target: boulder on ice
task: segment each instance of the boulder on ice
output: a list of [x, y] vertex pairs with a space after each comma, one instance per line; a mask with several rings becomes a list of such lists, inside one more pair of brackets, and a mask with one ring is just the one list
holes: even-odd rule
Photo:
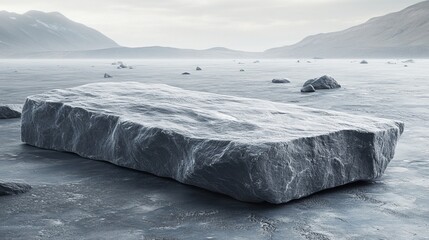
[[290, 83], [290, 80], [283, 78], [275, 78], [277, 79], [273, 79], [272, 82], [273, 83]]
[[322, 190], [361, 180], [370, 180], [380, 177], [393, 157], [397, 141], [404, 129], [403, 123], [391, 120], [347, 114], [255, 99], [250, 99], [186, 90], [161, 84], [125, 83], [95, 83], [68, 89], [54, 90], [28, 97], [24, 106], [22, 118], [22, 142], [43, 148], [76, 153], [87, 158], [107, 161], [117, 165], [151, 173], [159, 176], [173, 178], [180, 182], [228, 195], [242, 201], [280, 203], [307, 196]]
[[325, 75], [324, 76], [317, 78], [311, 79], [305, 82], [303, 86], [304, 87], [311, 85], [313, 86], [315, 90], [328, 89], [342, 88], [341, 87], [341, 85], [332, 77]]
[[18, 104], [6, 104], [4, 105], [0, 104], [0, 119], [18, 118], [21, 117], [22, 105]]

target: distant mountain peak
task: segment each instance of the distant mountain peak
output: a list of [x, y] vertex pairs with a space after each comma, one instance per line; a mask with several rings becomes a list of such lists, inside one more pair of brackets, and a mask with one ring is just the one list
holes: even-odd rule
[[23, 14], [23, 15], [35, 17], [40, 16], [49, 16], [58, 17], [66, 19], [70, 20], [68, 18], [61, 13], [56, 11], [52, 12], [46, 12], [35, 10], [30, 10]]
[[423, 7], [429, 8], [429, 0], [425, 0], [425, 1], [420, 2], [410, 6], [405, 9], [405, 10], [410, 9], [416, 9], [425, 8]]
[[117, 43], [96, 30], [79, 23], [72, 21], [59, 12], [44, 12], [35, 10], [31, 10], [23, 14], [19, 14], [5, 11], [0, 11], [0, 50], [3, 52], [31, 52], [54, 51], [74, 51], [100, 49], [106, 48], [119, 47]]
[[356, 57], [428, 57], [429, 53], [429, 1], [424, 1], [406, 8], [398, 12], [391, 13], [380, 17], [373, 18], [362, 24], [347, 29], [342, 31], [313, 35], [306, 38], [294, 45], [266, 50], [266, 54], [272, 57], [311, 57], [318, 56], [327, 58]]

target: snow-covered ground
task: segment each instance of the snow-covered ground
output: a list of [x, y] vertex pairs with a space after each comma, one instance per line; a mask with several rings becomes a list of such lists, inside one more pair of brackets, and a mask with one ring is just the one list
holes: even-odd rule
[[[396, 155], [382, 178], [371, 183], [359, 183], [319, 193], [304, 199], [279, 206], [243, 203], [230, 198], [143, 173], [122, 168], [105, 163], [84, 159], [72, 154], [44, 150], [24, 145], [20, 141], [20, 119], [0, 120], [0, 179], [26, 182], [34, 186], [30, 193], [0, 198], [0, 236], [6, 239], [47, 239], [51, 238], [74, 239], [80, 236], [91, 239], [139, 239], [145, 238], [192, 239], [283, 239], [287, 238], [308, 239], [421, 239], [429, 237], [429, 87], [429, 60], [417, 60], [406, 67], [398, 60], [385, 60], [369, 60], [369, 65], [360, 65], [359, 61], [345, 60], [302, 60], [300, 64], [293, 60], [263, 60], [259, 63], [243, 60], [244, 64], [228, 60], [123, 60], [134, 69], [117, 69], [110, 60], [0, 60], [0, 103], [23, 103], [26, 96], [55, 88], [70, 87], [93, 82], [116, 81], [135, 81], [149, 83], [164, 83], [182, 88], [237, 96], [250, 97], [365, 115], [396, 119], [405, 122], [405, 130], [396, 149]], [[342, 85], [341, 89], [321, 91], [309, 94], [300, 94], [300, 89], [305, 80], [330, 74]], [[287, 78], [291, 80], [291, 84], [271, 84], [272, 78]], [[104, 72], [110, 74], [114, 78], [103, 79]], [[399, 64], [387, 64], [387, 61], [395, 61]], [[196, 66], [200, 66], [203, 71], [195, 71]], [[189, 71], [192, 75], [180, 75]]]

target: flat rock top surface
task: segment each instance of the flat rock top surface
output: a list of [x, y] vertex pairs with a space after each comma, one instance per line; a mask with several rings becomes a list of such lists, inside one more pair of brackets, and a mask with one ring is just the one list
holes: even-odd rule
[[73, 88], [56, 90], [28, 97], [34, 101], [60, 102], [66, 105], [87, 110], [96, 113], [119, 116], [123, 120], [135, 122], [147, 127], [170, 130], [189, 137], [219, 140], [227, 140], [249, 142], [273, 142], [293, 140], [297, 138], [321, 135], [343, 130], [378, 131], [395, 126], [395, 122], [391, 120], [353, 115], [332, 111], [315, 109], [288, 104], [252, 99], [185, 90], [162, 84], [145, 84], [134, 82], [112, 83], [101, 83], [89, 84]]

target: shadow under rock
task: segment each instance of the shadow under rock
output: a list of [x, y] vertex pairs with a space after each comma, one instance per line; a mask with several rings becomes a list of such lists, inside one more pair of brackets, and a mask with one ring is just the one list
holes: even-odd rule
[[[280, 208], [296, 207], [297, 205], [304, 204], [312, 199], [331, 197], [335, 198], [335, 195], [347, 193], [356, 189], [369, 188], [379, 185], [379, 183], [372, 181], [361, 181], [348, 184], [334, 188], [325, 190], [297, 200], [293, 200], [287, 203], [277, 205], [264, 202], [262, 203], [249, 203], [240, 201], [223, 194], [213, 192], [197, 187], [183, 184], [171, 179], [156, 176], [152, 174], [117, 166], [108, 162], [88, 159], [80, 157], [76, 154], [42, 149], [23, 144], [21, 153], [18, 158], [26, 162], [37, 163], [44, 163], [43, 168], [38, 169], [32, 174], [39, 174], [52, 175], [58, 178], [57, 184], [63, 184], [62, 179], [71, 180], [87, 187], [94, 188], [102, 188], [114, 194], [123, 194], [128, 196], [146, 194], [150, 195], [157, 194], [161, 201], [172, 202], [190, 203], [197, 208], [218, 208], [234, 210], [245, 209], [252, 211], [269, 211]], [[337, 201], [341, 201], [339, 197]]]

